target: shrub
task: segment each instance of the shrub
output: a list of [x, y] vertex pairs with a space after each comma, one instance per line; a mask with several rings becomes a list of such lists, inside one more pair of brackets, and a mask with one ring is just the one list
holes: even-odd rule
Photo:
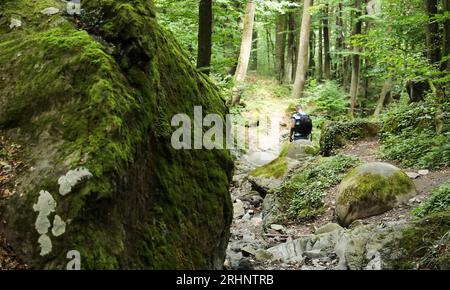
[[413, 214], [418, 217], [424, 217], [431, 214], [439, 212], [450, 211], [450, 180], [434, 190], [432, 196], [427, 200], [419, 206], [412, 211]]
[[328, 81], [324, 83], [317, 85], [313, 83], [310, 84], [305, 92], [305, 102], [312, 107], [311, 115], [318, 116], [316, 117], [322, 116], [330, 120], [336, 120], [340, 119], [347, 114], [348, 108], [348, 98], [341, 88], [333, 81]]
[[400, 162], [404, 166], [418, 168], [438, 168], [450, 165], [450, 105], [442, 106], [429, 99], [426, 102], [415, 104], [400, 106], [392, 110], [384, 116], [384, 124], [381, 131], [381, 137], [382, 145], [380, 149], [380, 157], [393, 160]]

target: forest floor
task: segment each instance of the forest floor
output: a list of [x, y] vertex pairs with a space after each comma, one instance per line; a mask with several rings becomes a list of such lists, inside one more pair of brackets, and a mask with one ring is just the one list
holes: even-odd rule
[[[300, 269], [305, 265], [297, 264], [285, 264], [273, 261], [260, 262], [255, 257], [255, 249], [266, 249], [306, 235], [312, 234], [320, 227], [329, 223], [336, 223], [334, 211], [336, 187], [332, 188], [323, 199], [326, 212], [313, 221], [301, 224], [294, 222], [287, 222], [281, 231], [270, 230], [264, 232], [262, 222], [262, 203], [245, 200], [247, 196], [253, 196], [258, 194], [252, 187], [246, 177], [250, 171], [256, 167], [251, 157], [256, 152], [250, 148], [250, 154], [245, 155], [238, 159], [236, 174], [230, 191], [233, 201], [244, 199], [245, 211], [245, 216], [235, 216], [231, 228], [231, 237], [225, 264], [226, 268], [237, 269]], [[417, 175], [413, 180], [419, 193], [407, 202], [383, 214], [362, 220], [361, 224], [381, 224], [394, 221], [406, 221], [412, 218], [411, 211], [430, 196], [433, 189], [450, 179], [450, 168], [427, 172], [421, 175], [415, 170], [408, 168], [402, 168], [406, 172]], [[280, 137], [289, 132], [285, 125], [290, 119], [287, 108], [294, 103], [288, 98], [281, 98], [272, 91], [277, 85], [266, 80], [270, 84], [250, 92], [245, 101], [252, 104], [252, 98], [259, 104], [264, 104], [262, 109], [257, 105], [247, 106], [245, 114], [251, 115], [253, 110], [264, 110], [268, 115], [272, 114], [277, 116], [277, 120], [281, 135], [268, 137], [273, 139], [270, 144], [281, 143], [273, 147], [280, 148], [282, 143], [287, 138]], [[377, 153], [380, 144], [377, 139], [370, 139], [359, 141], [349, 144], [338, 153], [355, 156], [366, 162], [384, 161], [378, 158]], [[257, 84], [262, 80], [252, 79]], [[401, 168], [398, 164], [388, 162]], [[257, 127], [249, 129], [256, 131]], [[263, 155], [261, 151], [258, 156]]]
[[[19, 171], [24, 169], [25, 166], [20, 155], [22, 150], [21, 146], [8, 141], [0, 132], [0, 202], [5, 199], [9, 198], [16, 194], [17, 183], [15, 177]], [[19, 260], [13, 252], [6, 239], [0, 232], [0, 270], [13, 270], [26, 269], [29, 267]], [[5, 222], [0, 214], [0, 222], [5, 224]]]

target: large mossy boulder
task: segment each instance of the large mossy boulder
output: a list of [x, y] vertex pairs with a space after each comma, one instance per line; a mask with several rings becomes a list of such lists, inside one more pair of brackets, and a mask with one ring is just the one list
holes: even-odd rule
[[381, 123], [364, 120], [356, 120], [349, 122], [341, 122], [331, 121], [324, 124], [321, 131], [320, 148], [320, 154], [324, 156], [330, 156], [335, 154], [336, 150], [346, 145], [350, 141], [354, 141], [366, 138], [377, 137], [380, 130]]
[[353, 170], [346, 176], [338, 187], [336, 198], [336, 214], [341, 225], [348, 226], [355, 220], [365, 218], [383, 213], [391, 209], [397, 205], [409, 199], [416, 191], [415, 186], [411, 179], [402, 171], [396, 167], [390, 164], [378, 162], [373, 162], [361, 165]]
[[[234, 164], [227, 150], [175, 150], [171, 145], [171, 135], [177, 128], [171, 127], [171, 118], [176, 114], [183, 113], [193, 117], [194, 106], [202, 106], [204, 114], [215, 113], [223, 116], [226, 112], [225, 102], [207, 78], [197, 72], [172, 36], [157, 24], [152, 0], [120, 1], [101, 0], [83, 1], [84, 13], [80, 23], [61, 12], [49, 15], [40, 12], [51, 6], [64, 11], [66, 1], [52, 0], [33, 1], [17, 0], [2, 0], [0, 6], [0, 131], [15, 142], [23, 145], [26, 168], [17, 178], [18, 187], [15, 195], [6, 200], [0, 200], [1, 230], [17, 254], [32, 268], [66, 269], [68, 251], [79, 251], [82, 269], [210, 269], [222, 267], [232, 218], [232, 206], [228, 190]], [[11, 19], [20, 20], [21, 26], [11, 25]]]
[[308, 140], [298, 140], [293, 142], [292, 142], [288, 145], [286, 157], [297, 160], [303, 160], [309, 158], [317, 153], [318, 153], [318, 149], [314, 146], [312, 142]]

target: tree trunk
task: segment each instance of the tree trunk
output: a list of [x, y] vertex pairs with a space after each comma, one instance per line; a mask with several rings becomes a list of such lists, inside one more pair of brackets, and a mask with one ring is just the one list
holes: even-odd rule
[[285, 78], [285, 60], [286, 52], [285, 54], [286, 42], [286, 15], [280, 13], [277, 17], [276, 22], [276, 39], [275, 43], [276, 51], [276, 67], [277, 79], [280, 84], [284, 82]]
[[322, 22], [320, 22], [319, 25], [318, 47], [318, 63], [319, 61], [318, 68], [318, 79], [320, 83], [323, 79], [323, 35]]
[[315, 37], [316, 39], [314, 31], [311, 31], [310, 34], [310, 39], [309, 54], [309, 58], [308, 63], [307, 65], [309, 74], [307, 75], [314, 77], [315, 67], [315, 41], [316, 43]]
[[328, 17], [329, 11], [329, 5], [327, 4], [325, 9], [325, 13], [326, 17], [323, 20], [323, 35], [325, 59], [325, 75], [327, 80], [331, 80], [331, 65], [330, 44], [330, 40], [329, 21]]
[[[450, 19], [447, 19], [444, 23], [444, 33], [442, 55], [443, 57], [447, 57], [448, 59], [442, 63], [441, 70], [443, 71], [447, 71], [447, 73], [450, 73], [450, 24]], [[443, 6], [444, 12], [446, 12], [450, 13], [450, 0], [443, 0]]]
[[[244, 19], [243, 35], [242, 38], [240, 53], [236, 70], [235, 79], [238, 84], [244, 82], [247, 74], [247, 71], [251, 53], [253, 32], [254, 21], [256, 5], [253, 1], [247, 2], [246, 13]], [[232, 105], [237, 105], [240, 101], [241, 95], [239, 89], [235, 88], [233, 91], [232, 101]]]
[[[338, 51], [342, 52], [344, 49], [344, 34], [343, 13], [343, 5], [342, 3], [338, 3], [338, 13], [336, 23], [336, 44]], [[345, 67], [345, 58], [342, 56], [338, 54], [337, 61], [337, 65], [338, 69], [336, 70], [338, 79], [339, 79], [342, 85], [343, 85], [344, 81]]]
[[251, 66], [251, 70], [256, 71], [257, 71], [258, 67], [258, 33], [257, 29], [254, 29], [253, 34], [252, 46], [252, 50], [251, 54], [252, 58]]
[[251, 51], [254, 20], [256, 4], [252, 1], [251, 1], [247, 3], [246, 14], [244, 20], [244, 26], [240, 53], [235, 77], [237, 82], [244, 82], [246, 77], [249, 62]]
[[387, 94], [390, 92], [392, 85], [392, 78], [389, 78], [385, 80], [380, 97], [376, 108], [374, 113], [374, 117], [378, 116], [382, 110], [386, 99]]
[[[350, 110], [350, 114], [353, 118], [354, 114], [357, 100], [360, 76], [360, 57], [361, 47], [353, 47], [352, 66], [352, 72], [350, 90], [350, 103], [351, 107]], [[352, 36], [356, 35], [361, 34], [362, 30], [362, 23], [359, 18], [361, 15], [361, 4], [362, 0], [355, 0], [355, 7], [357, 11], [355, 13], [356, 22], [352, 32]]]
[[292, 83], [294, 78], [293, 73], [294, 75], [295, 55], [296, 50], [295, 39], [295, 32], [294, 34], [295, 28], [295, 16], [293, 12], [289, 12], [287, 18], [288, 16], [288, 51], [287, 55], [286, 74], [286, 82], [288, 83]]
[[198, 49], [197, 68], [201, 69], [204, 73], [209, 74], [210, 72], [211, 59], [212, 49], [212, 22], [213, 18], [212, 5], [212, 0], [200, 0], [199, 7], [199, 19], [198, 42]]
[[426, 6], [426, 11], [429, 18], [427, 26], [427, 40], [428, 54], [428, 58], [431, 64], [435, 64], [441, 60], [440, 51], [439, 23], [432, 18], [438, 13], [438, 0], [425, 0]]
[[306, 79], [307, 66], [308, 58], [308, 45], [310, 32], [311, 20], [311, 15], [309, 11], [311, 4], [312, 0], [304, 0], [303, 14], [301, 28], [300, 32], [299, 49], [297, 63], [296, 77], [293, 89], [293, 97], [297, 98], [301, 98], [303, 94], [304, 87]]

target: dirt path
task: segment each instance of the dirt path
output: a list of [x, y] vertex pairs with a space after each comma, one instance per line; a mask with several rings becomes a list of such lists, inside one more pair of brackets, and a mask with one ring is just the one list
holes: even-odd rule
[[[0, 133], [0, 202], [5, 199], [9, 198], [15, 194], [17, 185], [15, 179], [18, 171], [22, 170], [26, 167], [21, 160], [20, 156], [21, 152], [21, 146], [10, 142]], [[26, 269], [29, 267], [20, 261], [14, 254], [5, 237], [4, 237], [0, 231], [0, 270]], [[5, 223], [2, 217], [0, 215], [0, 222]]]

